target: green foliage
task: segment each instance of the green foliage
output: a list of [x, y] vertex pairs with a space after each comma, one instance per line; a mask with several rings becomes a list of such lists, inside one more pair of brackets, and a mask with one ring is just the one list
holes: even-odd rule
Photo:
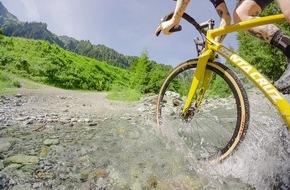
[[107, 47], [104, 45], [92, 45], [90, 41], [88, 40], [83, 40], [79, 41], [69, 37], [65, 36], [60, 36], [59, 38], [63, 41], [65, 45], [64, 48], [68, 50], [76, 53], [82, 55], [99, 60], [100, 61], [105, 61], [110, 64], [121, 68], [126, 68], [130, 67], [130, 64], [138, 57], [130, 56], [125, 56], [112, 49]]
[[47, 42], [36, 40], [30, 40], [19, 38], [3, 37], [0, 43], [0, 65], [1, 69], [14, 74], [31, 79], [35, 81], [44, 83], [63, 88], [70, 89], [95, 90], [101, 91], [106, 90], [110, 90], [112, 85], [117, 84], [123, 86], [129, 86], [129, 71], [106, 64], [108, 63], [98, 61], [63, 50], [62, 48], [56, 45], [52, 45]]
[[169, 72], [172, 68], [171, 66], [167, 66], [159, 64], [153, 61], [150, 61], [148, 57], [147, 52], [143, 52], [140, 58], [133, 62], [130, 68], [131, 74], [130, 83], [131, 87], [136, 89], [137, 90], [142, 93], [158, 93], [159, 90], [164, 80], [169, 73]]
[[4, 34], [8, 36], [18, 36], [31, 39], [41, 39], [49, 42], [53, 44], [56, 44], [62, 47], [64, 47], [64, 43], [54, 34], [50, 32], [47, 28], [47, 24], [43, 23], [35, 22], [27, 23], [29, 22], [23, 22], [16, 21], [12, 22], [8, 22], [4, 25], [1, 27]]
[[[285, 56], [277, 49], [262, 41], [252, 36], [246, 32], [238, 32], [239, 49], [238, 50], [240, 55], [255, 66], [259, 70], [264, 74], [271, 80], [277, 80], [283, 72], [285, 70], [286, 62]], [[261, 15], [262, 16], [270, 15], [279, 13], [279, 8], [276, 2], [270, 5], [267, 9], [265, 9]], [[290, 35], [290, 25], [287, 23], [282, 23], [278, 25], [286, 34]]]
[[[0, 66], [1, 70], [35, 81], [66, 89], [92, 90], [103, 91], [110, 91], [113, 87], [118, 86], [118, 90], [114, 91], [117, 97], [121, 97], [125, 94], [126, 98], [133, 100], [140, 97], [140, 93], [157, 93], [159, 90], [165, 78], [173, 67], [170, 66], [162, 65], [150, 60], [149, 59], [146, 52], [143, 53], [140, 58], [133, 58], [134, 62], [131, 66], [129, 70], [124, 69], [110, 65], [105, 62], [101, 62], [96, 60], [67, 51], [56, 45], [53, 45], [47, 42], [39, 40], [30, 40], [22, 38], [18, 38], [1, 36], [0, 41]], [[134, 96], [132, 99], [126, 92]]]
[[134, 56], [125, 56], [112, 49], [107, 47], [104, 45], [93, 45], [87, 40], [83, 40], [79, 41], [69, 37], [65, 36], [58, 36], [54, 34], [47, 29], [47, 24], [39, 22], [22, 22], [20, 21], [4, 7], [0, 1], [0, 22], [1, 30], [5, 36], [9, 36], [20, 37], [32, 39], [36, 39], [48, 41], [51, 44], [55, 44], [72, 52], [85, 56], [96, 59], [100, 61], [105, 61], [110, 64], [122, 68], [128, 68], [133, 60], [137, 57]]
[[113, 87], [112, 92], [111, 90], [107, 97], [107, 98], [111, 100], [128, 101], [136, 101], [140, 99], [142, 95], [141, 94], [141, 93], [134, 89], [126, 88], [118, 86], [114, 86], [116, 87]]
[[172, 81], [168, 89], [168, 90], [172, 91], [177, 92], [182, 96], [187, 96], [190, 87], [192, 82], [192, 77], [194, 73], [189, 72], [185, 72], [178, 75], [178, 77], [173, 80]]
[[[5, 71], [36, 81], [63, 88], [70, 89], [93, 90], [103, 91], [104, 90], [111, 90], [113, 86], [118, 86], [126, 89], [130, 88], [134, 89], [140, 93], [157, 93], [164, 79], [172, 68], [169, 66], [161, 65], [149, 60], [146, 52], [140, 57], [123, 55], [114, 50], [103, 45], [92, 45], [90, 41], [86, 40], [79, 41], [66, 36], [57, 36], [49, 31], [46, 23], [32, 22], [21, 22], [5, 8], [0, 1], [0, 20], [1, 32], [7, 36], [18, 36], [18, 38], [0, 36], [0, 68]], [[23, 39], [22, 37], [30, 39], [39, 39], [37, 40], [31, 40]]]
[[10, 88], [16, 88], [14, 87], [19, 88], [21, 86], [19, 82], [20, 81], [18, 81], [14, 79], [13, 78], [13, 77], [8, 74], [4, 72], [0, 71], [0, 93], [7, 92], [7, 89]]
[[224, 79], [214, 74], [212, 77], [212, 81], [213, 81], [210, 85], [209, 90], [206, 92], [208, 93], [210, 97], [223, 97], [225, 98], [231, 95], [232, 95], [231, 89], [230, 89], [228, 85], [224, 80]]

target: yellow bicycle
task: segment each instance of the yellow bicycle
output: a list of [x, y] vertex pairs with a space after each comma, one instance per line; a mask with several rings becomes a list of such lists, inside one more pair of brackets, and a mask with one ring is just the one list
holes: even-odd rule
[[[215, 40], [215, 37], [233, 32], [244, 30], [257, 26], [285, 21], [285, 17], [281, 14], [258, 18], [219, 28], [213, 30], [214, 20], [209, 20], [203, 24], [199, 24], [188, 14], [184, 13], [183, 18], [193, 25], [197, 30], [205, 36], [204, 42], [195, 38], [195, 43], [199, 54], [198, 58], [186, 61], [175, 68], [165, 80], [160, 90], [157, 101], [156, 112], [157, 123], [164, 126], [169, 125], [177, 128], [179, 136], [189, 145], [196, 158], [202, 160], [210, 160], [214, 162], [218, 162], [223, 160], [233, 152], [244, 137], [248, 128], [250, 115], [249, 101], [245, 90], [242, 83], [233, 70], [226, 65], [218, 62], [213, 61], [215, 57], [216, 53], [220, 55], [230, 62], [233, 66], [239, 70], [258, 87], [277, 109], [285, 121], [286, 125], [290, 128], [290, 105], [282, 94], [253, 66], [238, 55]], [[169, 14], [164, 20], [170, 19], [173, 14]], [[180, 30], [179, 26], [176, 30]]]

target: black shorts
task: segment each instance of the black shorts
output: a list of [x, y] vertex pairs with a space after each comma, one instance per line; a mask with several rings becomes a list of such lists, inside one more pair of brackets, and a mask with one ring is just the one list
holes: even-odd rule
[[[261, 8], [262, 10], [266, 7], [271, 3], [274, 1], [272, 0], [251, 0], [257, 3]], [[210, 0], [213, 4], [215, 8], [220, 4], [226, 2], [223, 0]], [[242, 1], [244, 0], [240, 0], [238, 1]]]

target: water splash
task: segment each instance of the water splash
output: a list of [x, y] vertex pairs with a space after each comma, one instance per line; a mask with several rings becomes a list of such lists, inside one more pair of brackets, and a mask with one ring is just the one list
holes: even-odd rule
[[208, 189], [231, 189], [230, 187], [237, 189], [255, 189], [259, 190], [272, 189], [288, 189], [290, 182], [290, 145], [289, 147], [290, 137], [289, 132], [281, 118], [272, 105], [264, 98], [260, 98], [261, 94], [256, 92], [250, 94], [251, 114], [251, 122], [246, 137], [234, 154], [221, 163], [216, 165], [212, 165], [207, 163], [200, 163], [195, 159], [181, 139], [171, 126], [167, 122], [166, 127], [161, 125], [163, 134], [168, 139], [168, 143], [174, 144], [177, 152], [183, 155], [183, 158], [187, 161], [189, 169], [194, 171], [198, 174], [198, 179], [206, 179], [207, 183], [203, 188]]

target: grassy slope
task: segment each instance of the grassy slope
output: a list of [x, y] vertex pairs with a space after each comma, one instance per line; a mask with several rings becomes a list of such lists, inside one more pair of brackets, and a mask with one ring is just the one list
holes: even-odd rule
[[110, 90], [114, 86], [120, 86], [125, 87], [129, 86], [129, 71], [109, 65], [106, 63], [75, 54], [65, 50], [55, 45], [52, 45], [47, 42], [38, 40], [30, 40], [22, 38], [14, 38], [1, 36], [0, 43], [0, 66], [2, 71], [10, 73], [33, 80], [34, 81], [43, 83], [58, 87], [69, 89], [92, 90], [99, 90], [97, 91]]

